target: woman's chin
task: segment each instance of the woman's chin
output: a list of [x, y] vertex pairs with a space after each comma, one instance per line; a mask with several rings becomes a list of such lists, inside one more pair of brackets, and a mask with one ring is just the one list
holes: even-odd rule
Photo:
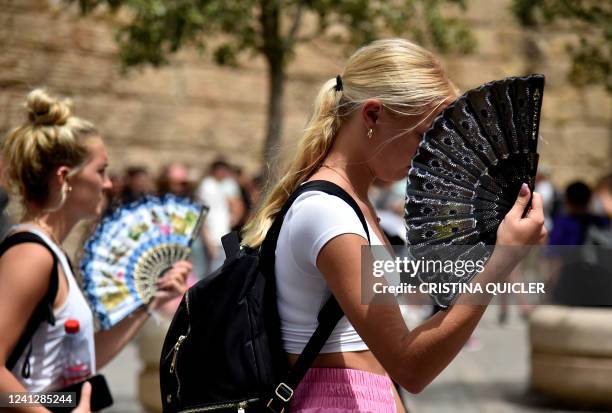
[[388, 179], [384, 179], [389, 182], [393, 182], [404, 179], [407, 177], [410, 167], [407, 168], [403, 168], [396, 171], [395, 170], [393, 174], [389, 174], [391, 175]]
[[102, 205], [97, 205], [94, 209], [85, 211], [82, 215], [82, 219], [88, 221], [97, 220], [102, 217], [104, 211]]
[[101, 218], [104, 212], [104, 208], [101, 204], [100, 206], [98, 206], [94, 212], [91, 217], [93, 219], [97, 219]]

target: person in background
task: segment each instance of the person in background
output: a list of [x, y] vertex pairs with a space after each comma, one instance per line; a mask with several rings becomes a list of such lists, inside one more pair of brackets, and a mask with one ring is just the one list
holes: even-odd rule
[[588, 301], [591, 292], [583, 290], [578, 279], [584, 269], [583, 253], [587, 250], [583, 248], [570, 248], [566, 246], [580, 246], [584, 245], [590, 229], [604, 229], [609, 227], [609, 218], [593, 215], [590, 211], [590, 204], [592, 197], [592, 192], [588, 185], [578, 180], [568, 185], [565, 191], [563, 211], [555, 217], [549, 239], [549, 246], [545, 251], [545, 260], [547, 268], [547, 286], [553, 293], [551, 297], [554, 303], [563, 304], [579, 301]]
[[208, 265], [204, 276], [219, 268], [225, 259], [225, 255], [220, 238], [230, 232], [232, 227], [238, 220], [240, 213], [240, 189], [233, 175], [233, 171], [228, 163], [220, 157], [211, 164], [208, 175], [202, 180], [196, 192], [196, 198], [210, 208], [204, 226], [205, 245], [208, 257]]
[[135, 201], [144, 196], [153, 192], [153, 183], [147, 169], [141, 166], [131, 166], [126, 169], [124, 180], [124, 186], [121, 198], [123, 203], [129, 203]]
[[168, 193], [181, 197], [190, 198], [190, 199], [194, 197], [194, 186], [189, 177], [189, 171], [188, 167], [180, 163], [172, 163], [162, 167], [159, 173], [156, 184], [157, 188], [157, 194], [161, 196]]
[[554, 304], [575, 306], [612, 305], [612, 274], [609, 262], [611, 242], [609, 217], [593, 214], [591, 202], [594, 198], [590, 188], [584, 182], [575, 182], [567, 186], [565, 194], [565, 211], [555, 218], [550, 238], [550, 246], [547, 252], [550, 272], [548, 281], [552, 291], [551, 299]]
[[577, 181], [568, 185], [565, 192], [564, 205], [564, 210], [554, 218], [553, 225], [549, 240], [549, 245], [583, 245], [588, 227], [594, 225], [598, 227], [604, 227], [608, 225], [609, 221], [606, 217], [595, 216], [590, 211], [590, 205], [592, 196], [592, 192], [588, 185], [581, 181]]
[[[75, 225], [82, 220], [96, 218], [100, 215], [105, 191], [110, 190], [112, 185], [106, 174], [108, 161], [106, 149], [100, 134], [93, 124], [72, 115], [70, 102], [56, 99], [40, 88], [29, 93], [26, 104], [27, 122], [12, 130], [3, 142], [2, 152], [10, 185], [19, 195], [23, 202], [24, 214], [19, 225], [12, 228], [9, 236], [30, 233], [41, 239], [47, 247], [28, 241], [8, 248], [0, 258], [0, 392], [50, 391], [62, 388], [65, 356], [61, 349], [65, 339], [64, 322], [69, 319], [78, 319], [84, 339], [85, 352], [89, 353], [91, 374], [105, 365], [123, 349], [148, 318], [151, 310], [156, 310], [169, 301], [183, 294], [186, 289], [185, 279], [191, 268], [190, 262], [179, 261], [158, 280], [159, 289], [149, 306], [140, 308], [109, 330], [94, 332], [93, 314], [77, 282], [68, 259], [62, 248], [62, 243]], [[7, 363], [38, 304], [43, 302], [54, 274], [57, 278], [58, 289], [51, 306], [56, 323], [44, 321], [38, 325], [30, 342], [30, 350], [22, 352], [14, 366], [9, 370]], [[83, 403], [74, 411], [87, 412], [89, 385], [83, 387]], [[43, 406], [32, 408], [14, 408], [13, 412], [49, 412]], [[57, 272], [54, 268], [54, 254], [58, 258]]]
[[612, 172], [600, 178], [594, 189], [591, 210], [592, 213], [597, 216], [608, 217], [609, 220], [612, 220]]
[[232, 231], [236, 231], [239, 233], [251, 214], [252, 208], [252, 202], [250, 194], [251, 192], [252, 181], [240, 166], [234, 166], [234, 174], [236, 182], [239, 187], [240, 195], [239, 200], [236, 204], [234, 213], [236, 217], [235, 222], [232, 226]]
[[557, 213], [560, 206], [560, 197], [554, 185], [550, 179], [549, 169], [545, 166], [541, 166], [538, 170], [536, 177], [535, 187], [535, 191], [542, 195], [544, 206], [545, 220], [545, 224], [548, 231], [552, 230], [553, 219]]

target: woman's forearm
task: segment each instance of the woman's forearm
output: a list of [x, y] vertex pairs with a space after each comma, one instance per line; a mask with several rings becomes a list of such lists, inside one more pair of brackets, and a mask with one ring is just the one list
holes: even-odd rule
[[192, 265], [186, 261], [178, 261], [167, 271], [163, 275], [157, 282], [157, 291], [152, 299], [147, 306], [143, 306], [124, 319], [112, 328], [110, 330], [97, 332], [95, 336], [97, 368], [101, 368], [117, 355], [136, 334], [149, 317], [147, 309], [158, 310], [165, 304], [185, 293], [186, 289], [186, 279], [190, 271], [192, 271]]
[[[5, 366], [0, 366], [0, 393], [28, 392], [23, 386]], [[13, 413], [49, 413], [49, 410], [42, 406], [30, 407], [24, 407], [15, 405], [5, 409]], [[3, 407], [0, 411], [5, 411]]]
[[133, 338], [141, 327], [147, 320], [149, 316], [144, 307], [134, 312], [131, 316], [127, 317], [109, 330], [95, 332], [96, 369], [100, 369], [110, 362]]
[[402, 346], [405, 350], [404, 362], [400, 365], [404, 368], [397, 380], [411, 393], [419, 393], [441, 373], [451, 362], [459, 352], [471, 335], [486, 309], [486, 305], [454, 305], [448, 310], [439, 312], [408, 333], [402, 341]]
[[[416, 328], [408, 332], [403, 338], [404, 360], [403, 366], [409, 366], [402, 374], [402, 381], [408, 384], [407, 390], [417, 394], [430, 383], [447, 367], [460, 351], [473, 332], [485, 311], [492, 298], [491, 294], [482, 294], [465, 294], [459, 297], [454, 305], [444, 311], [439, 312]], [[484, 284], [491, 282], [497, 282], [506, 277], [517, 264], [516, 258], [497, 255], [490, 260], [484, 271], [476, 276], [472, 282]]]

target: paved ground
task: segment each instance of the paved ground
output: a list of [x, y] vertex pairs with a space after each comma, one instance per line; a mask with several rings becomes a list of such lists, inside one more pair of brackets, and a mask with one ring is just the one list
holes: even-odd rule
[[138, 358], [138, 353], [137, 348], [134, 344], [130, 344], [107, 366], [100, 372], [106, 376], [114, 399], [114, 406], [104, 411], [110, 413], [144, 413], [145, 411], [140, 405], [137, 400], [138, 396], [138, 375], [141, 368], [141, 364]]
[[[551, 407], [549, 402], [527, 391], [528, 363], [527, 331], [525, 323], [518, 319], [515, 313], [511, 313], [508, 324], [503, 327], [498, 327], [496, 317], [499, 307], [491, 306], [477, 329], [476, 337], [482, 348], [478, 350], [464, 349], [447, 369], [420, 395], [402, 394], [410, 413], [552, 413], [579, 412]], [[137, 402], [137, 377], [140, 367], [135, 346], [130, 344], [103, 372], [107, 378], [115, 399], [115, 405], [106, 412], [113, 413], [140, 413], [144, 411]]]
[[498, 306], [490, 306], [476, 331], [476, 342], [482, 347], [478, 350], [465, 347], [445, 371], [424, 391], [417, 396], [404, 392], [402, 396], [410, 413], [537, 413], [588, 412], [585, 410], [569, 410], [553, 406], [552, 402], [528, 391], [529, 360], [527, 326], [512, 310], [507, 324], [501, 327], [497, 324]]

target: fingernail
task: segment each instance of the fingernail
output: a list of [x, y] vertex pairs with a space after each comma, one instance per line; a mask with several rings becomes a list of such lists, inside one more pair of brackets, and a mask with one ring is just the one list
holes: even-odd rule
[[521, 196], [525, 196], [529, 193], [529, 189], [527, 184], [525, 183], [523, 183], [520, 190], [520, 194]]

